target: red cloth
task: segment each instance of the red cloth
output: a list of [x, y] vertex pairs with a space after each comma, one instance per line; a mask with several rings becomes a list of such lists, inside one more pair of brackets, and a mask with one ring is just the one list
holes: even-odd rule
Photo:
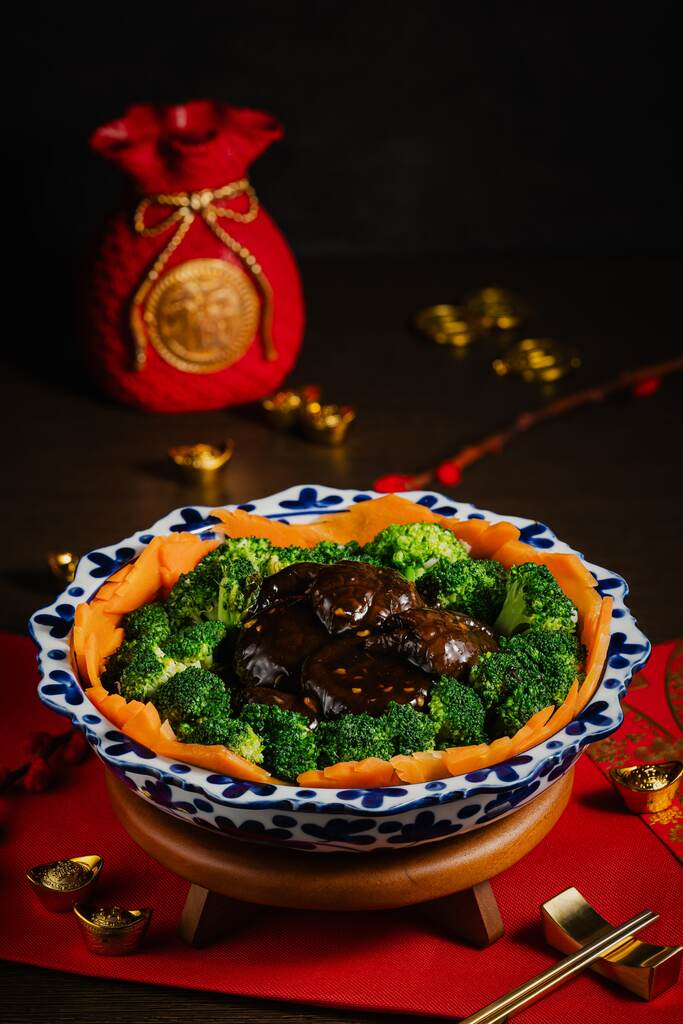
[[[433, 933], [417, 914], [406, 911], [330, 915], [276, 910], [255, 911], [252, 923], [240, 933], [200, 952], [184, 947], [174, 932], [188, 885], [160, 867], [137, 847], [114, 818], [105, 793], [102, 767], [94, 758], [70, 770], [56, 789], [40, 796], [12, 795], [1, 857], [0, 957], [81, 974], [366, 1010], [465, 1016], [551, 964], [557, 957], [544, 944], [539, 923], [538, 904], [572, 884], [603, 914], [616, 923], [649, 906], [663, 915], [642, 937], [657, 943], [680, 943], [683, 933], [680, 899], [681, 868], [671, 853], [639, 819], [627, 813], [598, 769], [584, 756], [578, 766], [572, 802], [557, 826], [537, 849], [492, 883], [508, 930], [506, 936], [487, 950], [477, 951]], [[144, 950], [128, 958], [98, 958], [85, 951], [76, 922], [70, 914], [50, 914], [39, 905], [22, 877], [25, 867], [57, 858], [95, 852], [106, 859], [98, 897], [132, 906], [153, 905], [155, 914]], [[683, 1011], [680, 986], [648, 1004], [587, 973], [515, 1018], [523, 1024], [553, 1020], [554, 1024], [673, 1023]], [[59, 730], [60, 722], [37, 702], [32, 644], [23, 638], [0, 634], [0, 721], [12, 722], [2, 741], [7, 765], [20, 760], [22, 739], [31, 729]]]
[[[247, 175], [250, 163], [283, 134], [281, 125], [270, 114], [209, 101], [198, 101], [172, 106], [139, 105], [131, 107], [122, 118], [98, 128], [91, 138], [92, 148], [126, 173], [138, 195], [126, 202], [109, 221], [91, 265], [85, 290], [85, 357], [98, 384], [119, 401], [160, 412], [181, 412], [218, 408], [252, 401], [276, 389], [293, 366], [303, 337], [304, 307], [298, 270], [288, 244], [262, 206], [251, 224], [219, 218], [219, 226], [251, 253], [261, 267], [272, 291], [272, 337], [278, 356], [273, 362], [265, 358], [260, 329], [245, 353], [232, 365], [211, 373], [184, 372], [162, 358], [151, 343], [147, 345], [145, 368], [132, 370], [133, 339], [128, 325], [132, 298], [174, 233], [177, 223], [154, 237], [143, 237], [134, 231], [133, 211], [142, 194], [191, 192], [222, 187]], [[239, 268], [254, 286], [254, 281], [241, 259], [225, 246], [198, 216], [164, 267], [161, 276], [183, 263], [200, 258], [223, 260]], [[173, 213], [173, 207], [152, 205], [144, 222], [148, 226], [155, 225]], [[248, 208], [244, 196], [216, 202], [243, 213]]]

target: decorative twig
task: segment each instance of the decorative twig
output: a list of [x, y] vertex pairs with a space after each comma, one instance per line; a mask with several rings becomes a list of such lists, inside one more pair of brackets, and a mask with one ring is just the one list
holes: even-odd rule
[[567, 413], [581, 406], [602, 401], [613, 394], [628, 389], [637, 397], [647, 397], [658, 390], [662, 378], [670, 374], [683, 371], [683, 356], [669, 361], [644, 367], [633, 371], [623, 371], [618, 377], [604, 385], [581, 390], [551, 402], [535, 410], [520, 413], [508, 427], [487, 436], [478, 443], [462, 447], [456, 454], [440, 463], [437, 467], [415, 474], [390, 474], [377, 479], [373, 485], [376, 490], [385, 493], [424, 488], [435, 477], [443, 485], [454, 486], [459, 483], [464, 469], [488, 455], [499, 454], [508, 443], [518, 435], [545, 421]]

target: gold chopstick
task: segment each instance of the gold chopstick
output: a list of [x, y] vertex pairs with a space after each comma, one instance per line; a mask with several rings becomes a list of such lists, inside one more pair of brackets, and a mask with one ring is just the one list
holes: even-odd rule
[[611, 929], [594, 941], [559, 961], [554, 965], [510, 992], [496, 1000], [461, 1022], [461, 1024], [498, 1024], [542, 997], [587, 967], [592, 962], [647, 925], [657, 920], [659, 915], [649, 910], [645, 910], [628, 921]]

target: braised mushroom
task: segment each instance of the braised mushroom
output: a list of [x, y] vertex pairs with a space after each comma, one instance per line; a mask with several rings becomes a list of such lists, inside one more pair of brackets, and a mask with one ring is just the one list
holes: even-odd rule
[[393, 654], [367, 650], [362, 640], [349, 637], [342, 637], [327, 644], [307, 659], [301, 671], [302, 692], [306, 695], [311, 695], [318, 701], [323, 717], [329, 719], [348, 713], [366, 712], [378, 715], [382, 713], [391, 701], [410, 704], [417, 708], [423, 707], [432, 682], [429, 676], [405, 660]]
[[329, 640], [329, 636], [312, 609], [306, 598], [290, 598], [279, 602], [256, 614], [245, 623], [237, 639], [235, 653], [235, 669], [244, 686], [269, 687], [294, 692], [298, 691], [300, 670], [304, 660]]
[[498, 650], [495, 635], [488, 626], [464, 614], [422, 607], [409, 609], [385, 620], [383, 631], [366, 639], [366, 648], [375, 652], [387, 652], [406, 658], [416, 666], [433, 676], [447, 675], [458, 678], [485, 652]]
[[322, 567], [312, 585], [309, 593], [311, 602], [321, 621], [330, 633], [337, 634], [360, 629], [374, 629], [385, 619], [395, 613], [421, 605], [421, 600], [414, 586], [394, 570], [375, 567], [365, 563], [348, 561]]

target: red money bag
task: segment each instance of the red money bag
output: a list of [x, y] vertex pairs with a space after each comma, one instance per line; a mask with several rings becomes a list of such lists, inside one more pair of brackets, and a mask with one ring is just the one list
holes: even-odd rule
[[277, 387], [294, 364], [303, 334], [304, 312], [300, 280], [294, 259], [285, 239], [261, 206], [247, 176], [250, 163], [283, 133], [280, 124], [268, 114], [207, 100], [172, 106], [134, 105], [121, 119], [99, 127], [91, 138], [92, 149], [124, 170], [136, 194], [108, 223], [92, 268], [86, 298], [86, 358], [99, 385], [118, 400], [156, 411], [175, 412], [216, 408], [255, 400]]

